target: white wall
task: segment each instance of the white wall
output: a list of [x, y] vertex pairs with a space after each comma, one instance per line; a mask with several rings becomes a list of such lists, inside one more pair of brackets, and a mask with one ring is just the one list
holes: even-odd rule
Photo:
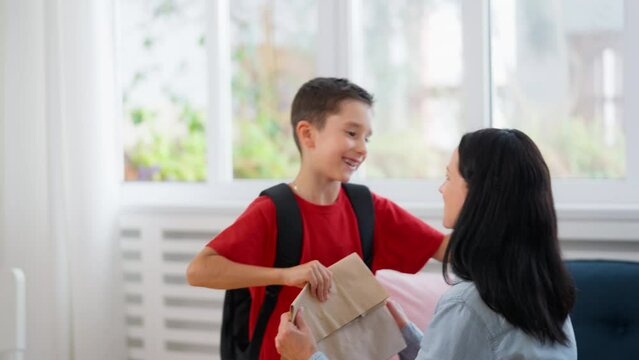
[[[0, 229], [5, 229], [4, 220], [4, 179], [5, 175], [4, 160], [4, 148], [5, 144], [4, 135], [4, 124], [5, 120], [4, 111], [4, 102], [5, 90], [4, 86], [5, 58], [5, 29], [4, 24], [6, 24], [5, 12], [5, 0], [0, 0], [0, 205]], [[0, 267], [2, 267], [4, 263], [4, 232], [0, 230]]]

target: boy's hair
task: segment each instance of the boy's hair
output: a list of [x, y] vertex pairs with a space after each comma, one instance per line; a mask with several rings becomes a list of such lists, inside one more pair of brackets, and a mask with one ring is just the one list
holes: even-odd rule
[[340, 108], [341, 102], [345, 100], [353, 100], [360, 101], [370, 106], [374, 103], [373, 95], [368, 92], [364, 89], [346, 79], [342, 78], [319, 77], [311, 80], [302, 85], [296, 94], [293, 101], [291, 109], [291, 123], [295, 142], [297, 147], [301, 151], [298, 137], [295, 130], [297, 125], [301, 120], [305, 120], [311, 123], [318, 129], [322, 129], [328, 116], [339, 112]]
[[444, 256], [443, 271], [448, 282], [447, 270], [449, 266], [457, 277], [474, 283], [483, 301], [517, 328], [542, 341], [566, 343], [568, 339], [562, 328], [575, 300], [575, 289], [561, 258], [557, 232], [557, 222], [553, 199], [549, 170], [539, 150], [532, 140], [521, 131], [502, 129], [484, 129], [463, 135], [458, 148], [459, 160], [458, 169], [467, 184], [468, 193], [458, 217]]

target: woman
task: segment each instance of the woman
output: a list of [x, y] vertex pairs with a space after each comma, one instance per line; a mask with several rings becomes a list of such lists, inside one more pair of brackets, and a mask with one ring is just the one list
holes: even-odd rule
[[[484, 129], [464, 135], [447, 168], [446, 180], [440, 188], [444, 202], [444, 226], [453, 230], [445, 255], [443, 273], [449, 284], [448, 269], [459, 279], [439, 300], [433, 319], [423, 337], [393, 305], [389, 306], [409, 346], [399, 354], [402, 359], [577, 359], [576, 343], [569, 316], [575, 297], [574, 287], [561, 258], [557, 236], [557, 224], [553, 201], [549, 171], [538, 148], [528, 136], [518, 130]], [[296, 321], [296, 326], [288, 321], [287, 315], [283, 315], [276, 343], [278, 350], [286, 359], [321, 359], [323, 355], [317, 351], [313, 339], [300, 316]]]

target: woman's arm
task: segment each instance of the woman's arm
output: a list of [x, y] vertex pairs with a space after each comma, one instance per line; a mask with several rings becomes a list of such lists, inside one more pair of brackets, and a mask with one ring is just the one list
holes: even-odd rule
[[401, 360], [414, 360], [420, 348], [419, 345], [423, 337], [422, 333], [414, 323], [410, 322], [400, 305], [395, 301], [391, 299], [387, 299], [387, 307], [398, 326], [407, 345], [407, 347], [398, 354]]
[[431, 257], [441, 262], [445, 261], [444, 260], [444, 255], [450, 239], [450, 234], [446, 234], [443, 239], [435, 254]]

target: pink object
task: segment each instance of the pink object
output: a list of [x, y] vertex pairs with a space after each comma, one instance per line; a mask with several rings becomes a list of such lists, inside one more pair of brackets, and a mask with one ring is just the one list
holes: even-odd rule
[[408, 318], [415, 323], [418, 328], [425, 330], [432, 319], [436, 305], [440, 297], [450, 286], [445, 282], [441, 273], [425, 273], [409, 274], [391, 270], [378, 270], [375, 275], [377, 279], [388, 292], [391, 296], [403, 309]]

